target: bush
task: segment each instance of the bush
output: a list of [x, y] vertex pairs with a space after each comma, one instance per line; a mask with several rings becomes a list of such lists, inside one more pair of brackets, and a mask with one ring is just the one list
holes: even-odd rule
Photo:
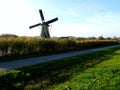
[[60, 47], [59, 47], [61, 51], [76, 50], [76, 46], [77, 46], [76, 42], [72, 40], [63, 40], [58, 43], [60, 43]]
[[12, 56], [16, 56], [25, 54], [26, 47], [26, 43], [24, 39], [20, 38], [14, 38], [16, 39], [12, 39], [10, 43], [11, 53]]
[[4, 38], [1, 38], [0, 41], [0, 49], [2, 56], [6, 56], [8, 52], [9, 46], [9, 40]]

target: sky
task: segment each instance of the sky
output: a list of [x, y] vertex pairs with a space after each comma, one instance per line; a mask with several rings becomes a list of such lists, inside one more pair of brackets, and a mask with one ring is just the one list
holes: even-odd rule
[[41, 27], [37, 27], [32, 29], [29, 29], [29, 26], [39, 23], [41, 23], [41, 17], [40, 19], [39, 9], [42, 9], [44, 15], [45, 21], [51, 20], [52, 19], [56, 17], [58, 17], [58, 21], [57, 21], [49, 25], [50, 35], [53, 37], [69, 36], [82, 37], [96, 37], [100, 36], [109, 37], [113, 37], [115, 36], [120, 37], [120, 0], [0, 0], [0, 34], [15, 34], [19, 36], [39, 36]]

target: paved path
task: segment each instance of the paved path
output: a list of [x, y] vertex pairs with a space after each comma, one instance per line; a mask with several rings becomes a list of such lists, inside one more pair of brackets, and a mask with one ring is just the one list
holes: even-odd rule
[[11, 69], [19, 68], [32, 65], [46, 62], [50, 61], [57, 60], [69, 57], [80, 55], [89, 53], [102, 50], [109, 48], [112, 48], [120, 46], [120, 45], [114, 45], [116, 46], [111, 46], [99, 48], [84, 50], [76, 51], [72, 52], [59, 54], [53, 55], [43, 56], [34, 58], [24, 59], [14, 61], [2, 62], [0, 64], [0, 71], [3, 71]]

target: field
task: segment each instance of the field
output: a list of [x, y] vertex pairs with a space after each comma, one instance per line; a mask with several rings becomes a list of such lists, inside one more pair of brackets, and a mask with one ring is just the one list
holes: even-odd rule
[[92, 53], [89, 54], [72, 57], [60, 60], [36, 65], [23, 68], [4, 72], [0, 72], [0, 89], [3, 90], [47, 90], [120, 90], [120, 47], [117, 48], [111, 49], [110, 49]]
[[[73, 76], [71, 79], [61, 84], [55, 86], [54, 89], [51, 88], [51, 90], [116, 90], [120, 90], [120, 51], [118, 51], [114, 52], [118, 54], [119, 55], [115, 55], [104, 61], [100, 63], [93, 65], [93, 67], [91, 66], [92, 62], [86, 64], [87, 67], [91, 67], [80, 72], [74, 75]], [[77, 65], [76, 69], [80, 70], [80, 67], [78, 66]], [[104, 57], [100, 58], [103, 60], [106, 58]]]

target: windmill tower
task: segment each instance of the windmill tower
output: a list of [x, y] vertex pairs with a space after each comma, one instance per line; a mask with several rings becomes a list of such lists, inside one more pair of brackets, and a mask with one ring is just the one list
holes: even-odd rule
[[40, 33], [41, 38], [50, 38], [49, 28], [49, 24], [54, 22], [58, 20], [58, 18], [57, 17], [48, 21], [45, 22], [44, 16], [42, 10], [40, 9], [39, 11], [42, 23], [34, 24], [36, 25], [29, 26], [30, 29], [35, 27], [39, 26], [43, 27], [41, 29], [41, 35]]

